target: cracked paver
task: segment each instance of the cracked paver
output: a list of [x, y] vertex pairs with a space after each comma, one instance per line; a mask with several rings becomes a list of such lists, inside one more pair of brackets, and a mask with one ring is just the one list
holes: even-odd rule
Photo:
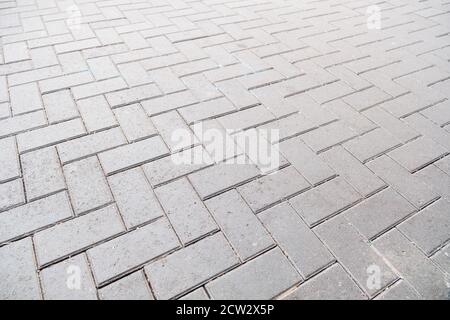
[[[450, 196], [450, 3], [441, 0], [359, 1], [329, 0], [317, 1], [295, 0], [159, 0], [67, 0], [1, 0], [0, 9], [0, 299], [444, 299], [449, 296]], [[278, 134], [262, 139], [279, 161], [267, 169], [243, 138], [269, 132]], [[212, 142], [210, 134], [220, 135], [222, 144]]]

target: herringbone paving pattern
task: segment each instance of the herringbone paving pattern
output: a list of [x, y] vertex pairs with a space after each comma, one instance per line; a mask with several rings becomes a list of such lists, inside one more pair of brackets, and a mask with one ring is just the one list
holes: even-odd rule
[[[450, 1], [446, 0], [319, 0], [0, 0], [0, 299], [329, 299], [447, 299], [450, 285]], [[273, 142], [282, 158], [278, 169], [264, 175], [248, 154], [237, 151], [228, 158], [209, 158], [201, 163], [177, 165], [171, 161], [173, 154], [210, 152], [208, 144], [197, 132], [198, 125], [227, 132], [229, 142], [255, 128], [280, 130], [279, 140]], [[180, 128], [192, 139], [183, 145], [175, 144], [170, 137]], [[232, 159], [251, 159], [242, 165]]]

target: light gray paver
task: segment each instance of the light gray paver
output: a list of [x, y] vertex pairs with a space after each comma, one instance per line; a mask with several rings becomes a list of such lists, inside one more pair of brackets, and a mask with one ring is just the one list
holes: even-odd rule
[[99, 290], [99, 295], [100, 299], [105, 300], [152, 300], [153, 296], [150, 290], [145, 277], [141, 271], [138, 271], [117, 281]]
[[80, 100], [77, 101], [77, 105], [84, 122], [88, 131], [91, 132], [111, 127], [117, 124], [117, 122], [106, 100], [103, 96], [98, 96], [94, 97]]
[[288, 295], [285, 299], [292, 300], [360, 300], [367, 299], [367, 297], [354, 281], [339, 264], [334, 264], [334, 265], [323, 271], [306, 282], [300, 285], [300, 287]]
[[310, 226], [317, 224], [323, 220], [340, 212], [358, 201], [361, 197], [346, 181], [339, 177], [327, 182], [326, 182], [311, 190], [309, 190], [289, 200], [294, 209], [301, 215]]
[[145, 267], [145, 271], [148, 277], [155, 294], [158, 299], [170, 299], [182, 294], [191, 288], [201, 285], [213, 277], [228, 270], [238, 263], [238, 259], [224, 237], [221, 233], [218, 233], [170, 255]]
[[25, 203], [25, 196], [24, 192], [23, 183], [21, 179], [17, 179], [12, 181], [0, 184], [0, 211], [3, 211], [12, 207]]
[[91, 275], [85, 254], [81, 254], [71, 258], [60, 262], [45, 269], [40, 273], [44, 299], [51, 300], [96, 300], [97, 297], [95, 285]]
[[121, 127], [126, 137], [129, 142], [133, 142], [139, 140], [152, 136], [158, 133], [158, 132], [154, 127], [150, 119], [139, 104], [137, 104], [128, 106], [116, 109], [114, 112]]
[[[372, 296], [378, 291], [390, 284], [398, 278], [389, 265], [383, 259], [357, 231], [345, 218], [338, 216], [316, 227], [315, 231], [322, 240], [336, 257], [338, 261], [351, 275], [368, 296]], [[375, 286], [369, 286], [370, 267], [376, 266], [380, 273], [380, 280], [379, 287]], [[358, 255], [357, 259], [353, 258]]]
[[26, 193], [28, 201], [31, 201], [37, 198], [60, 191], [66, 188], [64, 177], [61, 168], [59, 159], [55, 147], [48, 147], [50, 148], [40, 149], [36, 151], [22, 155], [21, 160]]
[[16, 178], [20, 176], [20, 171], [19, 162], [17, 154], [17, 150], [16, 143], [14, 138], [5, 138], [0, 140], [0, 150], [3, 150], [0, 154], [0, 182], [5, 182]]
[[42, 97], [44, 105], [49, 123], [54, 123], [72, 119], [78, 117], [78, 112], [75, 104], [70, 94], [70, 90], [63, 90], [43, 95]]
[[159, 217], [163, 215], [164, 213], [157, 200], [151, 188], [146, 179], [142, 169], [136, 168], [108, 177], [108, 181], [114, 197], [125, 223], [128, 228], [134, 227]]
[[[234, 299], [238, 300], [243, 299], [269, 299], [273, 298], [297, 283], [301, 281], [301, 277], [295, 270], [283, 254], [280, 249], [276, 248], [254, 259], [211, 282], [206, 285], [207, 290], [213, 299], [219, 299], [223, 300]], [[277, 272], [272, 271], [277, 270]]]
[[30, 238], [26, 238], [21, 240], [0, 248], [0, 278], [2, 285], [0, 288], [0, 298], [3, 300], [34, 300], [41, 299], [41, 295], [39, 286], [39, 282], [35, 265], [33, 251], [32, 242]]
[[150, 224], [92, 248], [87, 251], [96, 282], [99, 286], [114, 278], [124, 274], [139, 267], [157, 257], [176, 249], [179, 245], [178, 240], [166, 219], [162, 219]]
[[36, 83], [30, 83], [12, 87], [10, 89], [11, 105], [14, 115], [18, 115], [29, 112], [41, 109], [43, 108], [43, 105], [40, 93], [38, 87]]
[[242, 260], [246, 260], [273, 245], [273, 241], [258, 219], [238, 193], [234, 189], [206, 201], [205, 203], [217, 222], [223, 232]]
[[71, 200], [76, 214], [81, 214], [89, 210], [93, 210], [98, 208], [113, 201], [113, 199], [97, 157], [91, 157], [64, 166], [64, 172]]
[[386, 290], [374, 299], [378, 300], [418, 300], [422, 299], [421, 297], [410, 284], [404, 280], [398, 282], [391, 287]]
[[51, 262], [80, 251], [103, 240], [107, 239], [123, 231], [124, 229], [123, 225], [116, 209], [113, 205], [56, 225], [52, 227], [37, 233], [34, 238], [38, 263], [41, 267]]
[[448, 289], [445, 283], [445, 275], [416, 247], [403, 236], [397, 229], [394, 229], [377, 239], [374, 244], [378, 251], [386, 257], [405, 280], [409, 282], [424, 299], [446, 299]]
[[303, 277], [308, 278], [322, 268], [334, 261], [333, 257], [316, 236], [303, 221], [287, 202], [285, 202], [272, 208], [266, 210], [258, 215], [264, 225], [287, 256], [293, 263]]
[[0, 214], [0, 243], [19, 237], [69, 218], [72, 216], [72, 212], [67, 194], [64, 191], [55, 195], [47, 197], [7, 211]]
[[209, 212], [199, 198], [195, 191], [186, 178], [180, 179], [155, 189], [155, 192], [167, 214], [167, 216], [184, 245], [191, 242], [217, 229], [217, 227]]

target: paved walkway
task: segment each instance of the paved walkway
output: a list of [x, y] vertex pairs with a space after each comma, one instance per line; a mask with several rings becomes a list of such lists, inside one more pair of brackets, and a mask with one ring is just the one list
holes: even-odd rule
[[[450, 3], [445, 0], [416, 1], [290, 0], [0, 0], [0, 299], [110, 299], [125, 298], [148, 299], [272, 299], [341, 298], [345, 299], [448, 298], [450, 278]], [[279, 161], [268, 173], [259, 160], [237, 140], [250, 132], [278, 134], [269, 139]], [[214, 131], [228, 142], [223, 153], [214, 153], [214, 144], [202, 133]], [[200, 155], [201, 161], [184, 161], [192, 155]]]

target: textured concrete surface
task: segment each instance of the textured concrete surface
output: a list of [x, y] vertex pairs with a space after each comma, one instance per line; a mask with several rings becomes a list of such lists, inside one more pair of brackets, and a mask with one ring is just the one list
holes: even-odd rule
[[[393, 0], [381, 1], [327, 0], [317, 1], [295, 0], [0, 0], [0, 299], [447, 299], [450, 293], [450, 2], [443, 0]], [[278, 137], [269, 140], [280, 162], [268, 173], [238, 138], [262, 131], [276, 130]], [[223, 154], [214, 154], [214, 146], [202, 133], [214, 129], [227, 143]], [[174, 160], [199, 155], [201, 162], [178, 163]], [[172, 138], [181, 131], [189, 139], [178, 142]]]

